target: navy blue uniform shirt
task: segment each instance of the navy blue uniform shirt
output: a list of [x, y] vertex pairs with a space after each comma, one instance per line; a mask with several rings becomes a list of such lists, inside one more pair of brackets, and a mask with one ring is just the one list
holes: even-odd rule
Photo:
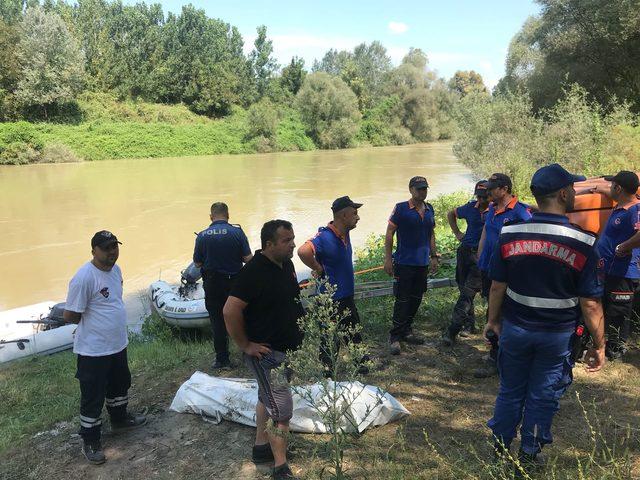
[[502, 318], [527, 329], [540, 331], [565, 332], [574, 329], [580, 316], [579, 298], [599, 298], [604, 294], [599, 269], [599, 256], [595, 247], [596, 236], [570, 223], [566, 216], [546, 213], [534, 213], [530, 221], [511, 223], [503, 227], [493, 255], [489, 274], [492, 280], [507, 283], [507, 289], [502, 308]]
[[337, 300], [354, 295], [355, 284], [354, 280], [353, 255], [349, 234], [343, 237], [334, 226], [332, 222], [325, 227], [320, 227], [317, 234], [313, 238], [308, 241], [311, 245], [317, 261], [321, 264], [328, 282], [337, 287], [333, 297], [336, 301]]
[[229, 275], [236, 275], [243, 266], [242, 258], [248, 256], [251, 252], [247, 238], [242, 229], [223, 220], [213, 222], [208, 228], [200, 232], [196, 238], [193, 261], [202, 264], [201, 271], [206, 272], [214, 272]]
[[481, 211], [476, 200], [472, 200], [461, 206], [457, 207], [454, 211], [456, 218], [466, 220], [467, 226], [463, 239], [461, 240], [461, 244], [476, 250], [480, 240], [485, 219], [485, 215], [488, 209]]
[[396, 250], [393, 256], [395, 263], [399, 265], [414, 266], [425, 266], [429, 265], [430, 259], [430, 242], [435, 225], [435, 216], [433, 207], [427, 202], [424, 214], [421, 214], [411, 200], [396, 204], [389, 219], [389, 223], [396, 228], [397, 243]]
[[484, 227], [485, 233], [485, 238], [483, 248], [478, 261], [478, 266], [481, 271], [488, 271], [491, 263], [491, 256], [495, 248], [501, 229], [505, 223], [521, 220], [527, 220], [531, 218], [531, 214], [528, 206], [518, 201], [516, 196], [503, 209], [497, 210], [494, 204], [491, 203], [485, 216], [485, 223]]
[[636, 234], [640, 229], [640, 200], [624, 207], [617, 207], [613, 210], [604, 230], [598, 243], [598, 250], [604, 262], [604, 271], [606, 275], [635, 279], [640, 279], [640, 248], [633, 249], [631, 255], [623, 257], [616, 257], [615, 252], [616, 247]]

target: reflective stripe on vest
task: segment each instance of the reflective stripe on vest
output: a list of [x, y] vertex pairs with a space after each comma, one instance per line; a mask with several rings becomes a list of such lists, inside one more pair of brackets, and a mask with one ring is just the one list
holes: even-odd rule
[[561, 309], [571, 308], [577, 306], [579, 302], [578, 297], [560, 299], [537, 297], [533, 297], [519, 294], [507, 287], [506, 294], [507, 296], [516, 302], [523, 305], [534, 308]]
[[524, 224], [508, 225], [504, 226], [501, 231], [502, 234], [517, 233], [523, 233], [542, 234], [568, 237], [577, 240], [590, 246], [594, 245], [596, 238], [593, 236], [570, 227], [561, 225], [538, 223], [522, 223]]

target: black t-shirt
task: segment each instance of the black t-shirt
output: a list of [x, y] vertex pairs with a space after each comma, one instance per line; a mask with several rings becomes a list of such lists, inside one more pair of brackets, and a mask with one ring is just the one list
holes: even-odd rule
[[251, 261], [247, 263], [237, 275], [229, 295], [239, 298], [248, 304], [244, 312], [246, 331], [249, 341], [269, 344], [272, 349], [280, 351], [295, 350], [301, 343], [303, 335], [296, 321], [305, 314], [299, 299], [300, 291], [293, 263], [288, 258], [281, 268], [258, 251]]

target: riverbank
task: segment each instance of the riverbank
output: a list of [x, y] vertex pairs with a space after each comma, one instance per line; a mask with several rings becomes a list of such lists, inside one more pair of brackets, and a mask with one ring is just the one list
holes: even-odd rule
[[230, 116], [216, 120], [194, 114], [182, 106], [168, 106], [144, 103], [122, 102], [99, 102], [92, 97], [82, 105], [86, 114], [78, 123], [23, 122], [0, 122], [0, 164], [53, 163], [112, 159], [254, 153], [312, 150], [316, 148], [312, 140], [306, 135], [304, 127], [297, 113], [293, 109], [281, 107], [275, 131], [269, 140], [252, 136], [247, 111], [237, 107]]
[[[179, 386], [196, 370], [208, 372], [212, 356], [208, 339], [185, 341], [161, 334], [149, 342], [132, 341], [129, 351], [133, 382], [130, 393], [132, 409], [148, 408], [149, 422], [143, 429], [118, 436], [112, 435], [107, 426], [104, 441], [108, 460], [102, 467], [87, 465], [81, 455], [77, 437], [78, 386], [74, 380], [74, 357], [69, 353], [24, 362], [0, 371], [0, 411], [0, 478], [96, 479], [101, 478], [219, 478], [252, 479], [264, 478], [249, 461], [253, 429], [225, 421], [215, 426], [194, 415], [179, 415], [166, 410]], [[470, 374], [487, 350], [479, 335], [459, 342], [452, 350], [439, 345], [440, 331], [448, 324], [456, 293], [455, 289], [441, 289], [429, 292], [416, 318], [416, 328], [428, 338], [425, 346], [406, 346], [401, 357], [390, 357], [385, 349], [392, 307], [392, 298], [377, 298], [358, 301], [366, 341], [371, 347], [376, 367], [365, 381], [388, 389], [412, 414], [403, 421], [370, 430], [352, 441], [344, 455], [350, 476], [357, 479], [506, 479], [512, 477], [491, 463], [491, 444], [485, 422], [490, 417], [497, 386], [497, 379], [478, 380]], [[639, 432], [640, 382], [637, 376], [640, 354], [636, 344], [625, 362], [609, 363], [599, 375], [587, 375], [579, 365], [575, 370], [575, 383], [564, 398], [554, 425], [555, 443], [544, 451], [550, 460], [545, 478], [602, 480], [636, 478], [640, 473], [640, 439]], [[329, 454], [324, 447], [324, 435], [293, 435], [295, 454], [292, 463], [295, 472], [306, 479], [320, 479]], [[357, 267], [362, 269], [380, 260], [379, 241], [370, 243], [370, 249], [361, 254]], [[231, 377], [250, 378], [235, 349], [232, 356], [238, 366], [224, 374]], [[483, 319], [485, 306], [477, 304], [476, 316]], [[367, 279], [384, 279], [384, 273], [372, 272]]]

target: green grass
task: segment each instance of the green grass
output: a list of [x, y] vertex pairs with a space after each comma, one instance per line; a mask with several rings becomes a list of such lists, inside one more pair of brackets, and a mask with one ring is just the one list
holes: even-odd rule
[[[79, 386], [75, 379], [76, 357], [70, 352], [64, 352], [59, 354], [28, 359], [11, 364], [0, 370], [0, 434], [0, 452], [20, 444], [36, 433], [50, 428], [58, 422], [73, 420], [79, 413]], [[141, 342], [134, 339], [128, 347], [129, 364], [137, 390], [151, 393], [150, 398], [165, 385], [173, 385], [181, 376], [190, 375], [196, 365], [205, 366], [211, 354], [211, 344], [207, 341], [196, 341], [186, 342], [175, 339]]]

